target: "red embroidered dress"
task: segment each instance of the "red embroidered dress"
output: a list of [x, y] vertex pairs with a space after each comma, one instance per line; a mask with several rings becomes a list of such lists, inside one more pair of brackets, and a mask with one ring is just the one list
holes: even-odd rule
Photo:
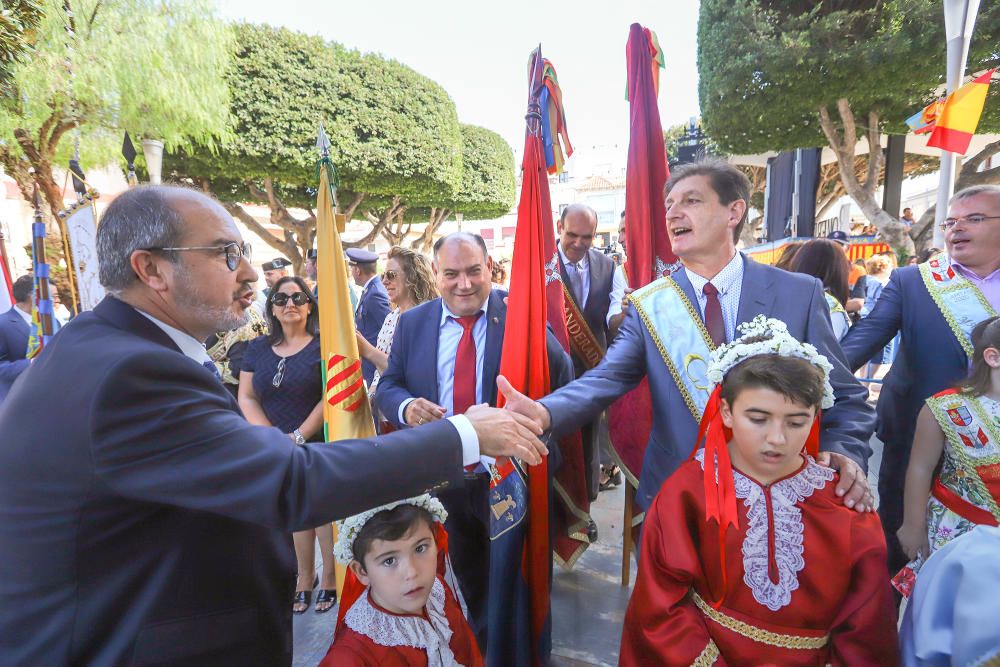
[[886, 547], [877, 515], [849, 510], [835, 494], [834, 472], [806, 458], [798, 471], [765, 487], [733, 469], [740, 526], [725, 533], [725, 562], [720, 562], [719, 528], [706, 520], [702, 451], [695, 460], [683, 464], [664, 484], [646, 515], [637, 580], [624, 623], [620, 664], [627, 666], [664, 665], [898, 665], [894, 604], [886, 572]]
[[422, 615], [402, 615], [388, 612], [372, 601], [367, 590], [349, 609], [330, 649], [319, 667], [484, 667], [472, 630], [462, 613], [461, 607], [448, 586], [438, 577], [435, 581]]

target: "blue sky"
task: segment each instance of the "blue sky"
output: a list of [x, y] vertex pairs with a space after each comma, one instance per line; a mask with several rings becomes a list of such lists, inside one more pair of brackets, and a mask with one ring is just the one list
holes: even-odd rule
[[638, 22], [655, 31], [666, 54], [666, 69], [661, 75], [659, 106], [664, 127], [679, 123], [698, 113], [696, 55], [697, 1], [677, 0], [622, 0], [559, 2], [516, 0], [467, 1], [451, 0], [361, 0], [322, 2], [318, 0], [215, 0], [223, 18], [283, 26], [322, 37], [367, 52], [375, 52], [397, 60], [440, 83], [453, 98], [461, 121], [486, 127], [500, 133], [519, 154], [523, 142], [527, 56], [540, 41], [544, 55], [554, 63], [563, 90], [571, 141], [581, 153], [592, 146], [620, 146], [623, 160], [628, 137], [628, 110], [625, 98], [625, 47], [630, 23]]

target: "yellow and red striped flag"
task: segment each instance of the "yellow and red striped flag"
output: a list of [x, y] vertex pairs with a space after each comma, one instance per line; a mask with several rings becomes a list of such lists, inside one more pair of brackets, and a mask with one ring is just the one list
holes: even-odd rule
[[[323, 368], [325, 394], [323, 403], [326, 441], [333, 443], [345, 439], [374, 437], [375, 433], [369, 400], [362, 374], [348, 281], [348, 273], [340, 235], [344, 228], [345, 217], [334, 213], [333, 182], [334, 169], [326, 150], [326, 137], [321, 127], [320, 133], [323, 155], [319, 163], [319, 186], [317, 198], [317, 271], [321, 356]], [[337, 589], [342, 592], [345, 572], [344, 567], [337, 562]]]
[[956, 90], [946, 99], [927, 144], [930, 147], [937, 147], [943, 150], [964, 155], [968, 149], [983, 110], [991, 78], [996, 69], [992, 69]]

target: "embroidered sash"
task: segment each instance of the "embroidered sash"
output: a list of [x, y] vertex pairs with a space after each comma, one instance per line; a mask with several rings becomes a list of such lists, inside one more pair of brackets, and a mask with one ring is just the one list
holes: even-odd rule
[[828, 292], [823, 292], [829, 309], [831, 313], [842, 312], [846, 313], [846, 311], [839, 301]]
[[952, 266], [950, 258], [943, 255], [919, 265], [920, 274], [929, 293], [960, 344], [970, 359], [973, 355], [973, 347], [971, 341], [971, 333], [976, 324], [997, 314], [977, 287]]
[[1000, 429], [990, 416], [979, 399], [953, 390], [947, 390], [927, 399], [926, 403], [947, 437], [952, 455], [961, 475], [963, 485], [967, 482], [968, 488], [951, 488], [961, 499], [990, 513], [995, 520], [1000, 520]]
[[713, 385], [707, 378], [707, 370], [713, 345], [699, 312], [673, 278], [668, 277], [657, 280], [631, 294], [630, 301], [644, 323], [696, 422], [700, 420]]
[[590, 328], [578, 306], [563, 281], [565, 319], [573, 355], [583, 361], [584, 365], [588, 370], [596, 366], [604, 356], [605, 351]]

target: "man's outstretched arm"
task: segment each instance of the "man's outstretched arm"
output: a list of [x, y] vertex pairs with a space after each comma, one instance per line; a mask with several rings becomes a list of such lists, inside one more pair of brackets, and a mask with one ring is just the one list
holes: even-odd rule
[[643, 324], [634, 309], [630, 309], [619, 334], [599, 364], [576, 380], [536, 402], [526, 398], [522, 401], [516, 400], [511, 404], [512, 397], [510, 384], [498, 377], [498, 386], [507, 398], [507, 407], [533, 419], [542, 428], [557, 439], [591, 421], [612, 402], [636, 386], [646, 373], [645, 344], [643, 334]]

